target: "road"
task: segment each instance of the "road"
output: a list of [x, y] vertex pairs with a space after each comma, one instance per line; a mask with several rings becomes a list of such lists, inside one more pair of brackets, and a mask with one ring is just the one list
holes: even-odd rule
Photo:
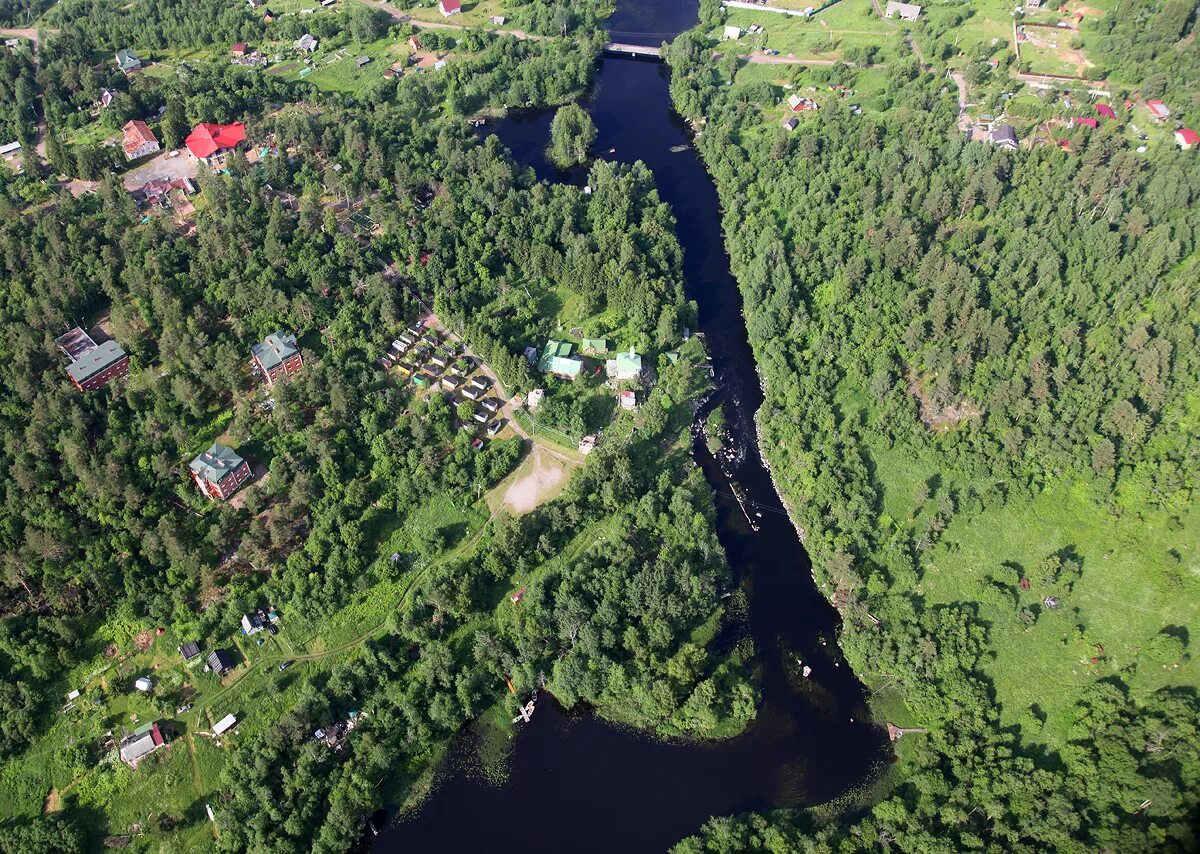
[[958, 94], [959, 116], [965, 113], [967, 105], [967, 86], [961, 72], [953, 71], [950, 76], [954, 81], [958, 89]]

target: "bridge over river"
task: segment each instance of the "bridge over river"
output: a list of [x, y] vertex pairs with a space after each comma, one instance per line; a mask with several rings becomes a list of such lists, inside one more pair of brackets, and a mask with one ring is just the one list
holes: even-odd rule
[[604, 51], [608, 53], [618, 54], [628, 56], [644, 57], [661, 60], [660, 48], [649, 46], [616, 42], [612, 42], [604, 44]]

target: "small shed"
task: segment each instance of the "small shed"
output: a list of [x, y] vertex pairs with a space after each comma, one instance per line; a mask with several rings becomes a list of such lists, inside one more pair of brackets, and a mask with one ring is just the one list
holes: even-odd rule
[[724, 26], [723, 37], [726, 40], [738, 40], [742, 32], [740, 27], [731, 25]]
[[145, 675], [135, 680], [134, 686], [139, 692], [148, 693], [153, 689], [153, 683], [151, 679]]
[[214, 725], [213, 730], [214, 734], [219, 736], [226, 732], [236, 724], [237, 720], [233, 714], [228, 714]]

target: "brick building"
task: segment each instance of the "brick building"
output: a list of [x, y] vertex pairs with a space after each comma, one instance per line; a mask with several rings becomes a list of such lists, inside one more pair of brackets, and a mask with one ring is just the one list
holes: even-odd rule
[[270, 335], [262, 342], [252, 347], [252, 367], [263, 374], [268, 386], [272, 386], [279, 378], [297, 373], [301, 370], [303, 362], [295, 336], [280, 331]]
[[154, 134], [145, 122], [140, 120], [133, 120], [126, 123], [123, 128], [123, 142], [122, 146], [127, 160], [132, 161], [156, 152], [160, 150], [159, 142]]
[[86, 332], [77, 327], [56, 339], [56, 343], [71, 361], [67, 368], [68, 376], [79, 391], [92, 391], [103, 387], [114, 378], [127, 376], [129, 368], [129, 358], [117, 342], [111, 340], [97, 345]]
[[225, 500], [234, 494], [250, 477], [250, 467], [234, 450], [215, 442], [209, 449], [194, 459], [189, 466], [192, 479], [203, 494], [214, 500]]

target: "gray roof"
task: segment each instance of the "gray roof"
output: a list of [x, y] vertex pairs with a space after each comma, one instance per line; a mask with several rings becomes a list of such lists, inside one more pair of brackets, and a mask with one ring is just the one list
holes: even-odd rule
[[194, 459], [189, 466], [190, 470], [203, 479], [210, 483], [218, 483], [227, 475], [238, 468], [244, 461], [234, 450], [215, 442], [209, 449]]
[[125, 357], [125, 352], [117, 342], [110, 340], [99, 345], [95, 348], [84, 353], [67, 368], [69, 376], [78, 383], [82, 383]]
[[133, 762], [154, 751], [159, 745], [155, 743], [153, 724], [147, 724], [121, 739], [120, 746], [120, 757], [127, 762]]
[[1007, 124], [1003, 124], [995, 127], [991, 132], [990, 139], [992, 143], [1010, 143], [1016, 145], [1017, 139], [1014, 127]]
[[213, 671], [220, 672], [233, 668], [237, 662], [228, 651], [223, 649], [217, 649], [210, 653], [207, 660], [208, 665]]
[[195, 642], [186, 642], [180, 646], [180, 653], [185, 660], [190, 660], [200, 655], [200, 646]]
[[281, 332], [277, 332], [270, 335], [262, 342], [253, 346], [252, 352], [265, 370], [272, 370], [299, 352], [295, 336]]

